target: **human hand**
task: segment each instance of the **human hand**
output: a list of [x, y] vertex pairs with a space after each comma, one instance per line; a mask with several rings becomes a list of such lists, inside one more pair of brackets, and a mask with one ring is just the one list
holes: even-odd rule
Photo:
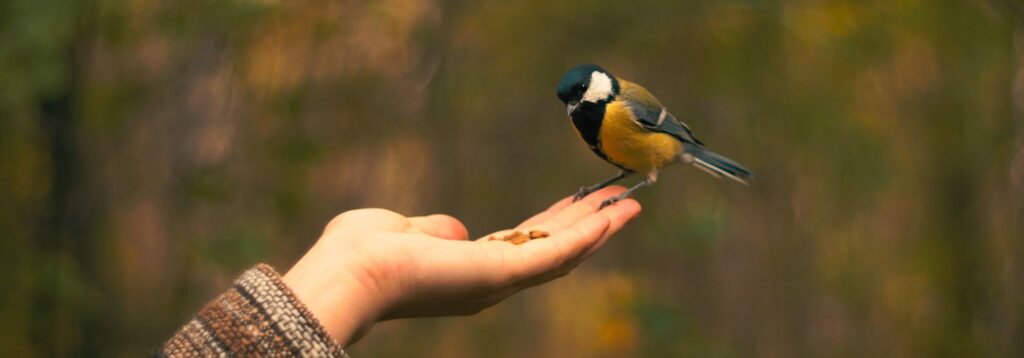
[[526, 231], [536, 229], [548, 232], [551, 236], [514, 245], [506, 241], [470, 240], [466, 229], [457, 219], [444, 215], [408, 217], [382, 209], [362, 209], [345, 212], [332, 220], [319, 240], [283, 278], [286, 283], [334, 338], [343, 345], [351, 344], [367, 332], [376, 321], [408, 317], [474, 314], [521, 290], [564, 276], [603, 245], [606, 240], [641, 211], [636, 200], [624, 200], [598, 211], [601, 200], [622, 193], [625, 188], [614, 186], [596, 192], [575, 203], [568, 197], [521, 223], [515, 230]]

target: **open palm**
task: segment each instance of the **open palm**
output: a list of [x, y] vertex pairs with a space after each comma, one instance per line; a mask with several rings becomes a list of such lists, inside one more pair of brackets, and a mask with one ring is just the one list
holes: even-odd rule
[[407, 217], [384, 209], [363, 209], [346, 212], [333, 219], [318, 242], [285, 276], [285, 282], [321, 321], [331, 335], [343, 343], [355, 341], [379, 320], [421, 316], [461, 315], [476, 313], [523, 289], [543, 283], [564, 275], [603, 245], [608, 238], [639, 213], [640, 205], [631, 199], [598, 211], [601, 201], [624, 191], [623, 187], [609, 187], [573, 204], [571, 196], [562, 200], [518, 225], [515, 230], [544, 230], [551, 236], [516, 245], [504, 241], [470, 240], [467, 229], [456, 219], [446, 215]]

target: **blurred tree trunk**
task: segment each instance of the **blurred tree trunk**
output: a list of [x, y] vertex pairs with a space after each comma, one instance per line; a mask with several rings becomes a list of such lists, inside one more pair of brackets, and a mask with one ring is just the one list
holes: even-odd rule
[[37, 237], [34, 241], [37, 272], [33, 316], [30, 330], [35, 351], [43, 356], [59, 356], [96, 354], [100, 322], [95, 304], [100, 300], [89, 299], [87, 292], [96, 292], [97, 279], [93, 252], [96, 247], [94, 231], [100, 206], [104, 205], [94, 191], [87, 174], [90, 170], [83, 165], [84, 152], [79, 134], [80, 118], [79, 106], [88, 62], [94, 25], [93, 10], [86, 2], [75, 3], [76, 23], [63, 46], [63, 57], [60, 71], [64, 79], [58, 90], [40, 96], [37, 107], [45, 145], [42, 149], [49, 154], [50, 178], [48, 197], [39, 219]]
[[[1012, 116], [1016, 122], [1017, 132], [1016, 148], [1010, 164], [1009, 172], [1012, 188], [1018, 199], [1024, 199], [1024, 3], [1014, 0], [993, 0], [994, 4], [1000, 11], [1014, 26], [1014, 76], [1011, 100]], [[1017, 242], [1012, 248], [1013, 252], [1008, 285], [1008, 291], [1010, 311], [1005, 313], [1004, 321], [1001, 327], [1007, 356], [1024, 356], [1024, 340], [1018, 339], [1024, 335], [1024, 291], [1024, 246]], [[1012, 225], [1014, 232], [1024, 232], [1024, 200], [1013, 200], [1012, 212], [1015, 220]]]
[[1014, 58], [1015, 64], [1015, 76], [1013, 84], [1012, 105], [1013, 117], [1018, 123], [1018, 138], [1017, 145], [1010, 170], [1011, 174], [1012, 184], [1018, 193], [1024, 193], [1024, 3], [1014, 0], [991, 0], [996, 8], [1013, 24], [1015, 31], [1015, 54]]
[[[1010, 171], [1013, 188], [1016, 192], [1018, 199], [1024, 199], [1024, 5], [1013, 3], [1016, 7], [1015, 52], [1015, 76], [1012, 99], [1013, 116], [1017, 123], [1017, 137], [1016, 150], [1011, 163]], [[1006, 338], [1010, 356], [1024, 356], [1024, 341], [1018, 338], [1024, 336], [1024, 310], [1022, 306], [1024, 300], [1024, 246], [1018, 241], [1014, 247], [1015, 268], [1011, 268], [1012, 275], [1010, 284], [1011, 290], [1011, 300], [1009, 307], [1014, 307], [1015, 312], [1009, 312], [1008, 316], [1009, 325], [1004, 333]], [[1015, 215], [1014, 232], [1024, 232], [1024, 200], [1014, 200], [1015, 206], [1012, 210]]]

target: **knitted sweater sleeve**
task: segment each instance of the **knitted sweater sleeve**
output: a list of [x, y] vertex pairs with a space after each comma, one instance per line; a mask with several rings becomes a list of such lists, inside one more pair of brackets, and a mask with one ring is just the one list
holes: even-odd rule
[[175, 357], [239, 356], [292, 356], [347, 357], [341, 346], [332, 339], [318, 321], [287, 287], [272, 267], [260, 264], [240, 275], [230, 290], [209, 303], [200, 311], [165, 344], [160, 355]]

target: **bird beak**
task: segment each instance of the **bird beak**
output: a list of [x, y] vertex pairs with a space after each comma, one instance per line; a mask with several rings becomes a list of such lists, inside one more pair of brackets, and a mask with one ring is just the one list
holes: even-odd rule
[[570, 118], [572, 114], [579, 105], [579, 102], [569, 102], [571, 103], [567, 104], [567, 116], [570, 116]]

